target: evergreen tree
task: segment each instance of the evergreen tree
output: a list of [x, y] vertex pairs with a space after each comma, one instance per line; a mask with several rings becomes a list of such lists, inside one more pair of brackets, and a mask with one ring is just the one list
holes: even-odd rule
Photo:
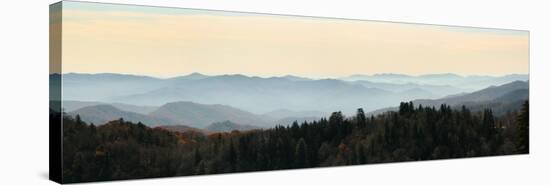
[[308, 158], [308, 152], [307, 145], [304, 139], [305, 138], [300, 138], [297, 144], [296, 143], [295, 154], [295, 164], [297, 168], [309, 167], [308, 166], [309, 163]]
[[76, 124], [80, 124], [79, 125], [84, 123], [82, 121], [80, 115], [77, 114], [75, 117]]
[[[98, 126], [84, 122], [79, 116], [56, 117], [50, 113], [50, 119], [63, 119], [63, 176], [66, 182], [125, 179], [133, 178], [249, 171], [358, 164], [480, 156], [522, 153], [529, 153], [529, 117], [528, 102], [524, 103], [521, 111], [499, 116], [490, 110], [472, 111], [465, 106], [457, 107], [442, 105], [437, 109], [433, 106], [415, 108], [412, 102], [400, 104], [400, 111], [389, 111], [367, 119], [362, 109], [358, 109], [355, 116], [346, 119], [341, 112], [334, 112], [329, 118], [300, 124], [296, 122], [289, 126], [277, 126], [273, 128], [243, 132], [217, 133], [210, 135], [194, 131], [179, 132], [150, 127], [141, 123], [126, 122], [122, 119], [112, 121]], [[364, 122], [366, 126], [359, 126]]]
[[357, 124], [359, 128], [364, 128], [366, 124], [366, 117], [364, 112], [362, 108], [359, 108], [357, 111], [356, 116]]

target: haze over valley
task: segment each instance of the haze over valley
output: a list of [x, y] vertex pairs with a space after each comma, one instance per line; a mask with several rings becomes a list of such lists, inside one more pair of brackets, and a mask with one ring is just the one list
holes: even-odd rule
[[[91, 123], [100, 124], [120, 118], [153, 126], [183, 125], [198, 129], [211, 130], [220, 130], [268, 128], [278, 125], [288, 125], [294, 122], [312, 121], [328, 116], [335, 111], [341, 111], [346, 115], [353, 115], [359, 107], [370, 113], [375, 114], [390, 110], [401, 102], [413, 101], [416, 105], [437, 106], [444, 103], [457, 106], [466, 105], [473, 107], [500, 107], [501, 111], [519, 107], [528, 96], [528, 75], [482, 76], [462, 76], [454, 74], [436, 74], [416, 76], [393, 74], [357, 75], [334, 79], [315, 79], [290, 75], [266, 78], [241, 75], [205, 75], [198, 73], [170, 78], [159, 78], [143, 76], [107, 73], [91, 74], [69, 73], [62, 75], [64, 111], [73, 116], [80, 115], [83, 120]], [[49, 75], [53, 81], [61, 79], [59, 74]]]

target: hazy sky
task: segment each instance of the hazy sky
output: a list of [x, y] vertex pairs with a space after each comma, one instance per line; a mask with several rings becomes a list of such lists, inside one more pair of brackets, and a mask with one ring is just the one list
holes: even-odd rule
[[515, 73], [528, 74], [528, 32], [519, 31], [409, 24], [401, 24], [382, 22], [267, 15], [166, 8], [70, 2], [63, 2], [62, 44], [63, 72], [96, 73], [106, 72], [148, 75], [162, 77], [176, 76], [196, 72], [207, 74], [242, 74], [258, 76], [278, 76], [287, 74], [314, 77], [337, 77], [355, 74], [392, 73], [414, 74], [443, 73], [498, 75]]

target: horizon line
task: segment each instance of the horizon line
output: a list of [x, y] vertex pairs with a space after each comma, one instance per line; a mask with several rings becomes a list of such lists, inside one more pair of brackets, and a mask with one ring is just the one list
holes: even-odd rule
[[419, 77], [433, 75], [455, 75], [461, 77], [501, 77], [513, 75], [529, 75], [529, 73], [513, 73], [496, 75], [490, 74], [469, 74], [447, 73], [433, 73], [417, 74], [395, 73], [372, 73], [374, 74], [360, 73], [352, 74], [341, 76], [328, 76], [324, 77], [314, 76], [306, 76], [290, 74], [278, 75], [258, 75], [235, 73], [213, 74], [208, 74], [199, 72], [185, 73], [179, 75], [171, 76], [161, 76], [144, 74], [128, 73], [101, 72], [95, 73], [77, 72], [73, 72], [59, 73], [55, 72], [53, 73], [49, 73], [50, 75], [55, 74], [59, 74], [63, 75], [72, 74], [95, 75], [108, 74], [122, 75], [135, 76], [147, 77], [159, 79], [169, 79], [187, 76], [194, 75], [202, 75], [210, 77], [221, 76], [237, 76], [237, 75], [255, 78], [281, 78], [290, 76], [311, 79], [339, 79], [351, 77], [356, 76], [370, 76], [393, 75], [399, 75], [411, 77]]

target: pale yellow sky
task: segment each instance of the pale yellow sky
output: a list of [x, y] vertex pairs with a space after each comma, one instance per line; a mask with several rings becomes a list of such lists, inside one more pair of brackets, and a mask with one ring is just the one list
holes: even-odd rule
[[288, 74], [312, 77], [336, 77], [358, 74], [389, 73], [415, 74], [445, 73], [495, 75], [518, 73], [528, 74], [529, 34], [525, 31], [499, 30], [473, 28], [391, 23], [382, 22], [283, 16], [177, 9], [69, 2], [63, 2], [62, 45], [63, 73], [73, 72], [86, 73], [119, 73], [169, 77], [198, 72], [206, 74], [241, 74], [257, 76], [279, 76]]

